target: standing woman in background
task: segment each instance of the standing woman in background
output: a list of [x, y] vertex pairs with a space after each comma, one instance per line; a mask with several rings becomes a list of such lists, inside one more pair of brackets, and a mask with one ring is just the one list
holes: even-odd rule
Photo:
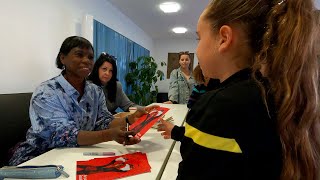
[[[220, 79], [219, 89], [204, 94], [195, 103], [189, 112], [186, 119], [184, 137], [182, 138], [180, 151], [183, 159], [179, 164], [178, 179], [242, 179], [251, 180], [262, 179], [273, 180], [277, 179], [288, 180], [319, 180], [320, 165], [319, 86], [319, 63], [317, 59], [315, 50], [316, 30], [313, 0], [212, 0], [202, 14], [198, 20], [197, 32], [199, 39], [197, 54], [200, 66], [205, 76]], [[206, 166], [196, 166], [204, 161], [209, 162]], [[260, 73], [262, 66], [264, 78]], [[175, 133], [174, 128], [171, 133]]]
[[179, 55], [179, 61], [180, 67], [177, 69], [175, 69], [171, 72], [170, 77], [170, 81], [168, 97], [169, 101], [164, 102], [164, 103], [171, 104], [185, 104], [187, 103], [192, 91], [195, 82], [193, 77], [192, 74], [192, 67], [190, 67], [190, 55], [188, 51], [184, 51], [186, 52], [180, 52]]
[[117, 113], [115, 112], [118, 107], [122, 109], [124, 111], [128, 111], [130, 106], [131, 107], [141, 107], [130, 101], [126, 94], [124, 92], [121, 84], [117, 79], [117, 68], [116, 64], [115, 57], [103, 52], [99, 57], [95, 63], [91, 74], [90, 74], [88, 79], [94, 83], [95, 84], [102, 87], [104, 92], [107, 106], [108, 110], [113, 114]]

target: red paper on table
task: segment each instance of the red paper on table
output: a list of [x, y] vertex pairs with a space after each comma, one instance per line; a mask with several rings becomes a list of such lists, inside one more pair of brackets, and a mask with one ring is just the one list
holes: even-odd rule
[[152, 111], [147, 114], [144, 115], [138, 119], [131, 125], [130, 124], [129, 130], [133, 130], [137, 132], [136, 137], [137, 137], [141, 138], [156, 122], [160, 120], [160, 118], [170, 109], [168, 108], [163, 107], [159, 107], [152, 110]]
[[77, 167], [76, 180], [111, 180], [139, 174], [149, 172], [151, 172], [151, 168], [148, 162], [147, 157], [145, 153], [137, 152], [138, 153], [127, 154], [123, 155], [104, 158], [96, 158], [86, 161], [77, 161]]

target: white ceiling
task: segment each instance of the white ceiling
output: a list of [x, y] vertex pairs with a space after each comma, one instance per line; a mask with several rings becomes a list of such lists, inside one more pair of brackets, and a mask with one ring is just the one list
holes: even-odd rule
[[[198, 18], [203, 10], [210, 1], [211, 0], [107, 0], [117, 8], [137, 25], [144, 31], [154, 39], [177, 39], [181, 38], [186, 39], [196, 39], [196, 27]], [[174, 1], [180, 3], [182, 7], [180, 11], [176, 13], [165, 14], [160, 10], [158, 5], [162, 2], [166, 1]], [[175, 34], [170, 30], [176, 26], [185, 26], [189, 31], [185, 34]], [[318, 10], [320, 6], [320, 0], [315, 0], [315, 5]]]
[[[165, 14], [160, 10], [158, 5], [166, 0], [107, 0], [115, 7], [117, 8], [130, 19], [138, 26], [149, 35], [154, 39], [196, 39], [196, 28], [198, 19], [201, 13], [206, 6], [210, 0], [173, 0], [176, 2], [180, 3], [181, 7], [180, 11], [176, 13]], [[177, 26], [183, 26], [188, 29], [187, 33], [183, 34], [174, 34], [171, 29]]]

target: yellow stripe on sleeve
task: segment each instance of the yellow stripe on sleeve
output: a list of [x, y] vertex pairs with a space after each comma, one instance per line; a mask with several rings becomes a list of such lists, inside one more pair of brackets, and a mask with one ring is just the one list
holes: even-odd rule
[[193, 139], [194, 142], [199, 145], [207, 148], [225, 151], [236, 153], [242, 153], [242, 152], [239, 145], [238, 144], [235, 139], [233, 139], [225, 138], [208, 134], [201, 131], [193, 127], [187, 123], [185, 125], [185, 136], [190, 138]]

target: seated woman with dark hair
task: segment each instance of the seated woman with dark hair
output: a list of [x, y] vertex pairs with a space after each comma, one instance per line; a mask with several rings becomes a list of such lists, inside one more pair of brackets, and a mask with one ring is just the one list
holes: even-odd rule
[[113, 114], [115, 114], [116, 108], [120, 108], [124, 111], [128, 111], [130, 106], [131, 107], [141, 107], [130, 101], [126, 94], [124, 92], [121, 84], [117, 79], [117, 68], [116, 64], [115, 57], [103, 52], [99, 57], [95, 63], [93, 69], [92, 73], [90, 74], [88, 79], [94, 83], [95, 84], [102, 87], [104, 92], [107, 106], [108, 110]]

